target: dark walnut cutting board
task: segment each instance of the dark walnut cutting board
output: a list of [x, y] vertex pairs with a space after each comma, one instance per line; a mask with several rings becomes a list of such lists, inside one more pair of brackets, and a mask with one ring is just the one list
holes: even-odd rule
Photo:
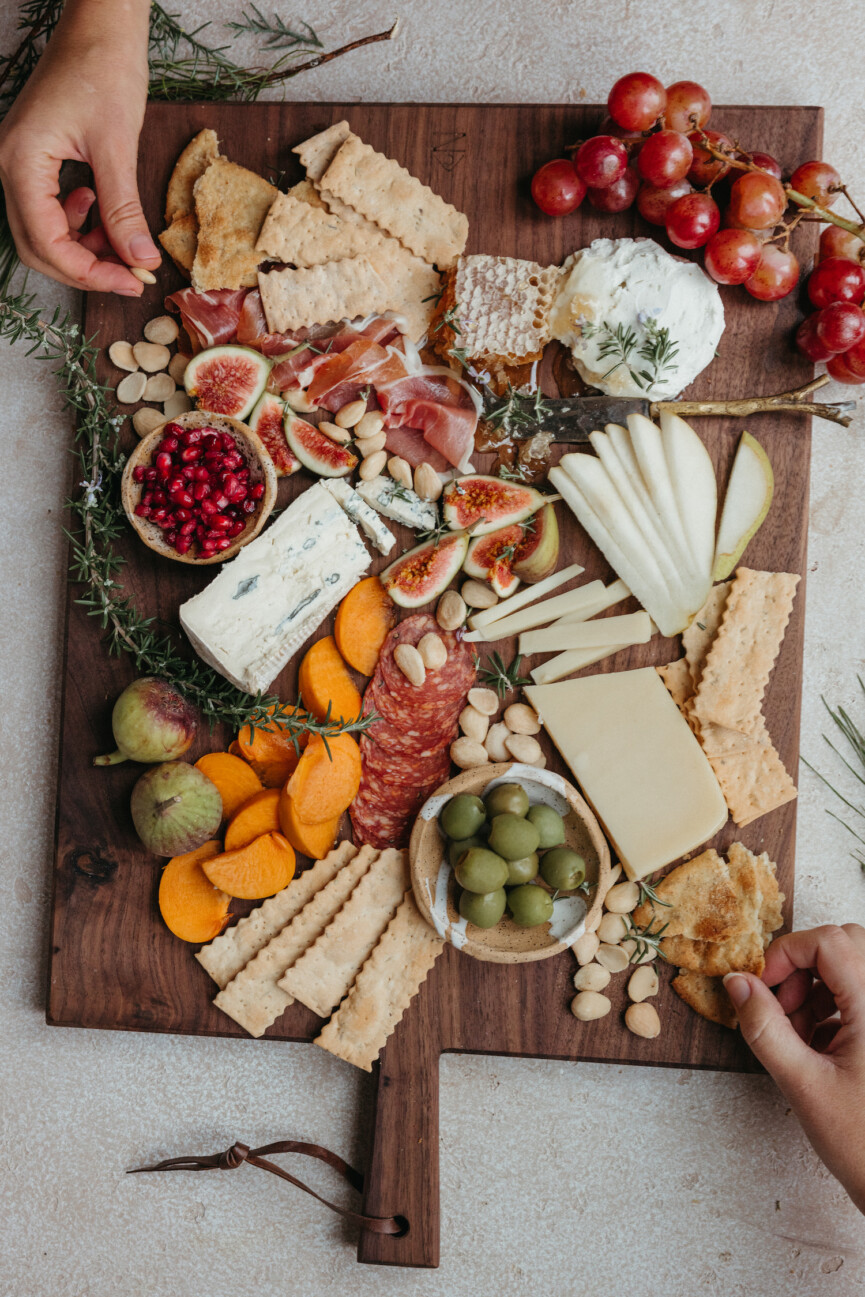
[[[142, 767], [92, 768], [92, 757], [111, 748], [112, 701], [136, 675], [131, 659], [108, 656], [96, 620], [87, 617], [71, 589], [68, 604], [48, 1006], [50, 1024], [233, 1036], [245, 1033], [211, 1005], [215, 987], [186, 946], [167, 931], [155, 907], [160, 865], [140, 847], [128, 816], [129, 793]], [[658, 1001], [664, 1026], [657, 1040], [636, 1039], [622, 1025], [623, 977], [614, 982], [614, 1010], [605, 1020], [579, 1024], [569, 1012], [575, 963], [571, 954], [515, 967], [474, 961], [447, 947], [385, 1049], [375, 1073], [377, 1103], [364, 1211], [407, 1216], [411, 1227], [404, 1237], [362, 1234], [358, 1258], [372, 1262], [435, 1267], [439, 1257], [438, 1062], [442, 1050], [747, 1071], [755, 1067], [739, 1036], [696, 1017], [664, 984]], [[564, 220], [544, 217], [529, 200], [529, 181], [536, 167], [597, 128], [603, 110], [587, 106], [319, 105], [306, 103], [245, 106], [150, 106], [140, 146], [139, 183], [151, 228], [159, 230], [167, 178], [182, 146], [205, 125], [217, 129], [226, 156], [287, 184], [301, 177], [290, 147], [345, 115], [364, 140], [397, 160], [470, 216], [469, 250], [556, 262], [596, 238], [655, 234], [633, 210], [611, 218], [585, 206]], [[785, 390], [811, 378], [811, 367], [789, 344], [799, 310], [795, 295], [778, 304], [757, 303], [739, 289], [723, 289], [727, 325], [716, 359], [688, 395], [720, 399]], [[778, 415], [749, 422], [774, 463], [775, 493], [770, 515], [746, 553], [749, 567], [805, 573], [810, 431], [803, 417]], [[817, 108], [717, 108], [711, 122], [748, 146], [773, 153], [787, 172], [802, 160], [820, 156], [822, 115]], [[124, 581], [138, 608], [176, 630], [178, 605], [214, 575], [158, 558], [130, 536], [121, 547], [128, 558]], [[796, 776], [805, 591], [803, 579], [766, 702], [767, 727], [788, 769]], [[145, 320], [162, 312], [163, 296], [182, 284], [169, 263], [140, 300], [92, 296], [85, 302], [85, 330], [107, 346], [115, 339], [138, 340]], [[791, 915], [796, 809], [795, 801], [740, 831], [730, 822], [715, 842], [721, 849], [737, 838], [775, 859]], [[734, 420], [703, 420], [696, 424], [713, 457], [722, 491], [743, 424]], [[580, 561], [588, 579], [613, 575], [562, 504], [563, 563]], [[678, 643], [655, 639], [588, 670], [608, 671], [662, 663], [680, 655]], [[310, 1011], [295, 1003], [267, 1033], [270, 1038], [311, 1041], [322, 1024]], [[805, 225], [796, 232], [795, 247], [806, 267], [816, 244], [816, 228]], [[310, 485], [305, 472], [281, 484], [282, 501]], [[295, 697], [296, 664], [277, 683], [282, 697]], [[233, 737], [219, 732], [203, 738], [192, 757]], [[112, 387], [121, 377], [103, 358], [102, 376]], [[568, 773], [550, 748], [550, 768]]]

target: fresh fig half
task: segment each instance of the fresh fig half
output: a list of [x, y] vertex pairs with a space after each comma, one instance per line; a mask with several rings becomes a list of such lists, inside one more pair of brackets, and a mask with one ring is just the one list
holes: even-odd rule
[[248, 419], [248, 425], [258, 436], [273, 461], [278, 478], [288, 476], [296, 472], [301, 468], [301, 464], [288, 445], [285, 430], [285, 402], [273, 393], [265, 392], [260, 398]]
[[485, 535], [475, 536], [470, 541], [463, 567], [470, 576], [480, 580], [488, 581], [497, 594], [504, 598], [513, 593], [520, 583], [520, 579], [512, 570], [513, 559], [524, 539], [523, 524], [515, 523]]
[[543, 580], [554, 572], [559, 558], [559, 530], [553, 504], [546, 504], [521, 525], [524, 534], [511, 563], [513, 571], [520, 579], [530, 584]]
[[328, 438], [313, 425], [297, 416], [289, 406], [285, 408], [285, 437], [289, 447], [302, 465], [321, 476], [328, 477], [340, 477], [349, 474], [358, 463], [357, 457], [344, 446]]
[[244, 421], [252, 411], [265, 389], [272, 362], [253, 349], [235, 345], [211, 347], [199, 353], [190, 360], [184, 373], [184, 385], [189, 396], [195, 399], [200, 409]]
[[422, 606], [437, 598], [445, 590], [462, 566], [468, 546], [468, 537], [463, 533], [455, 533], [422, 544], [406, 552], [380, 574], [380, 579], [392, 600], [400, 606], [410, 608]]
[[508, 524], [520, 522], [538, 510], [544, 503], [544, 496], [532, 487], [490, 476], [473, 475], [455, 479], [445, 489], [442, 502], [443, 516], [452, 530], [468, 530], [475, 536], [491, 533]]

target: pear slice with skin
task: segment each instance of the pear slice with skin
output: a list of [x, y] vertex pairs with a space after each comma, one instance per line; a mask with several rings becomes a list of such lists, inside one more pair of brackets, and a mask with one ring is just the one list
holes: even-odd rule
[[748, 432], [744, 431], [739, 442], [723, 504], [714, 557], [713, 581], [722, 581], [730, 575], [753, 537], [767, 516], [774, 494], [774, 477], [771, 463], [762, 445]]
[[717, 482], [711, 457], [697, 432], [681, 417], [662, 411], [660, 418], [662, 442], [682, 523], [699, 573], [710, 586], [715, 548], [715, 531], [717, 512]]

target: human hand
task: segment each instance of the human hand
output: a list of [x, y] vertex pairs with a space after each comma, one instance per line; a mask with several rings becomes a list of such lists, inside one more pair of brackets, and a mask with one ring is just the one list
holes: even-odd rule
[[[35, 71], [0, 127], [0, 172], [10, 226], [22, 263], [75, 288], [140, 296], [142, 285], [125, 266], [156, 268], [162, 259], [147, 229], [137, 190], [137, 144], [147, 98], [148, 0], [117, 4], [115, 0], [69, 0]], [[59, 175], [63, 160], [88, 162], [93, 172], [95, 189], [76, 189], [61, 205]], [[98, 201], [100, 223], [84, 237], [79, 232], [94, 201]]]
[[737, 1012], [743, 1036], [787, 1098], [820, 1158], [846, 1189], [856, 1206], [865, 1213], [865, 1123], [861, 1120], [865, 1095], [865, 928], [847, 923], [784, 935], [769, 946], [762, 980], [750, 974], [729, 973], [723, 981]]

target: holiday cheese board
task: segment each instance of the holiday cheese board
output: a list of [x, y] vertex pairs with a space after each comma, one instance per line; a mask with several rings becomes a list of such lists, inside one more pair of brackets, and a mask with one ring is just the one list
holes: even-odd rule
[[[127, 463], [117, 541], [125, 593], [151, 624], [109, 656], [97, 617], [68, 600], [48, 1017], [52, 1024], [310, 1041], [376, 1076], [376, 1107], [365, 1211], [408, 1218], [405, 1235], [362, 1233], [359, 1259], [391, 1264], [438, 1264], [437, 1058], [444, 1050], [753, 1070], [719, 979], [733, 966], [760, 970], [763, 948], [791, 914], [808, 492], [810, 361], [790, 344], [798, 303], [755, 282], [747, 292], [682, 255], [694, 220], [667, 221], [674, 257], [635, 208], [620, 202], [621, 176], [551, 219], [531, 200], [531, 172], [599, 127], [599, 107], [267, 104], [149, 107], [138, 176], [147, 216], [171, 258], [138, 300], [89, 297], [83, 327], [103, 345], [99, 378], [117, 391]], [[821, 151], [820, 109], [716, 108], [728, 136], [769, 148], [786, 174]], [[814, 256], [814, 226], [798, 225], [791, 239], [800, 262]], [[754, 422], [723, 416], [717, 403], [747, 397]], [[155, 659], [177, 683], [137, 679]], [[176, 648], [153, 657], [164, 630]]]

